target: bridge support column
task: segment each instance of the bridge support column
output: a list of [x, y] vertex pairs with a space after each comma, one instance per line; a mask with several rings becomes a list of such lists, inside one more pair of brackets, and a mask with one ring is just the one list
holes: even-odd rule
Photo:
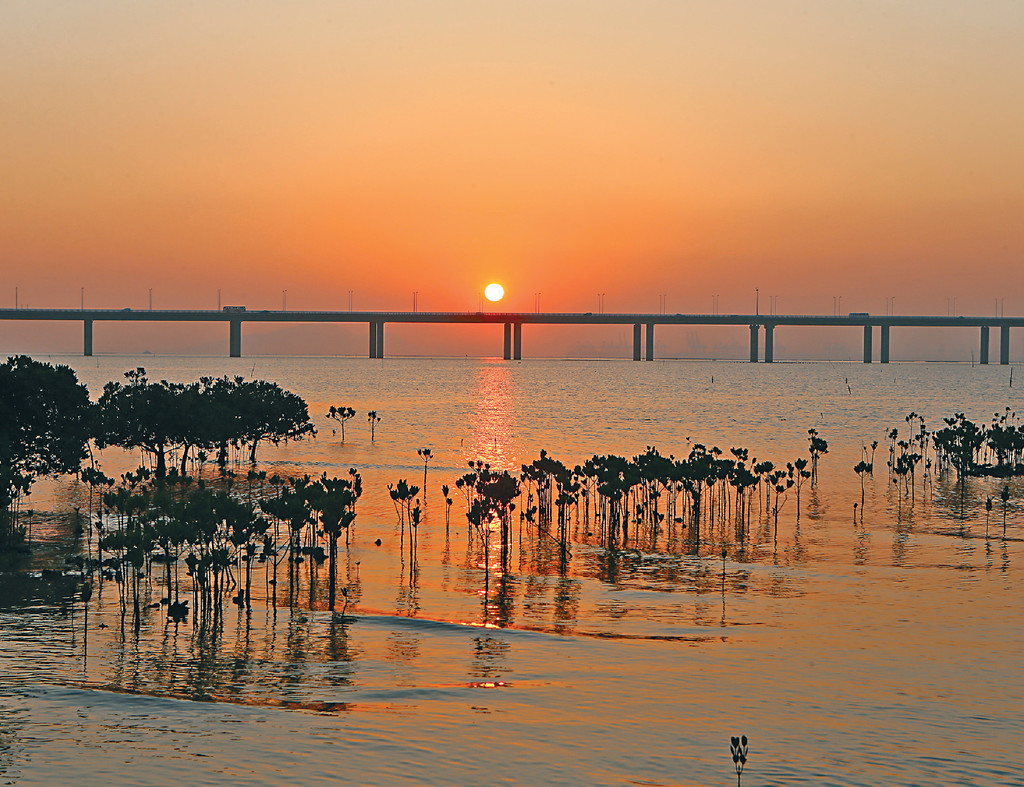
[[864, 328], [863, 351], [863, 363], [872, 363], [872, 325], [865, 325]]
[[504, 325], [504, 332], [503, 355], [504, 360], [511, 360], [512, 354], [512, 324], [506, 322]]
[[887, 364], [890, 362], [890, 325], [880, 325], [880, 363]]
[[773, 363], [773, 356], [774, 352], [773, 347], [773, 340], [774, 324], [765, 324], [765, 338], [764, 359], [765, 363]]
[[750, 327], [750, 350], [749, 359], [750, 363], [757, 363], [759, 354], [758, 345], [758, 334], [760, 326], [753, 323]]
[[646, 360], [650, 361], [654, 360], [654, 331], [655, 325], [652, 323], [646, 323]]
[[641, 361], [641, 336], [642, 328], [641, 324], [634, 324], [633, 343], [633, 361]]
[[230, 327], [229, 344], [229, 353], [230, 357], [241, 357], [241, 320], [234, 319], [229, 322]]
[[384, 340], [384, 329], [385, 323], [382, 321], [378, 321], [376, 327], [376, 358], [382, 359], [385, 357]]
[[1009, 364], [1009, 351], [1010, 329], [1009, 325], [1004, 324], [1000, 326], [1000, 364], [1005, 365]]
[[513, 360], [521, 360], [522, 332], [522, 322], [517, 322], [513, 324]]
[[93, 319], [84, 319], [84, 356], [88, 357], [93, 355]]
[[371, 359], [377, 358], [377, 323], [373, 321], [368, 322], [369, 332], [369, 353], [368, 357]]
[[980, 327], [980, 364], [987, 365], [989, 362], [990, 349], [989, 351], [989, 326], [984, 325]]

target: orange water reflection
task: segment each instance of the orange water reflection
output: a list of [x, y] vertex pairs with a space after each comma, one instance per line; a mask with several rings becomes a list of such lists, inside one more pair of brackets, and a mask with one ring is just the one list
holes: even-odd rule
[[483, 460], [496, 470], [518, 470], [521, 463], [516, 438], [516, 415], [515, 404], [517, 393], [515, 381], [507, 363], [497, 361], [481, 365], [475, 380], [475, 395], [476, 403], [472, 418], [473, 435], [465, 457], [466, 461]]

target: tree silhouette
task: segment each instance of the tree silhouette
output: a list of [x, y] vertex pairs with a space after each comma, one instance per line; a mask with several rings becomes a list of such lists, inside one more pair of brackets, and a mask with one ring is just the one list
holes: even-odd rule
[[28, 492], [37, 477], [78, 471], [84, 458], [90, 433], [92, 411], [87, 390], [69, 367], [38, 362], [26, 356], [13, 356], [0, 366], [0, 549], [15, 545], [23, 537], [11, 510], [17, 499]]
[[143, 367], [125, 373], [127, 384], [112, 381], [107, 383], [99, 400], [99, 414], [95, 438], [98, 447], [116, 446], [126, 449], [138, 448], [155, 457], [155, 472], [157, 479], [166, 476], [166, 457], [168, 450], [183, 443], [182, 433], [187, 417], [182, 407], [184, 386], [164, 381], [151, 384]]
[[307, 405], [301, 397], [283, 389], [275, 383], [261, 380], [252, 380], [238, 383], [230, 398], [233, 413], [235, 417], [237, 437], [241, 443], [250, 446], [250, 462], [255, 463], [259, 443], [264, 440], [275, 445], [291, 439], [301, 439], [307, 435], [315, 436], [315, 429], [309, 418]]
[[218, 449], [218, 462], [226, 466], [228, 445], [248, 447], [250, 461], [255, 463], [259, 445], [265, 441], [274, 444], [315, 434], [305, 401], [297, 395], [282, 389], [276, 383], [260, 380], [245, 381], [242, 377], [202, 378], [200, 382], [187, 385], [165, 381], [150, 382], [143, 367], [125, 373], [127, 384], [112, 381], [106, 384], [99, 401], [95, 437], [97, 445], [101, 448], [111, 445], [127, 449], [139, 448], [155, 458], [155, 476], [162, 480], [167, 474], [167, 453], [181, 449], [181, 474], [186, 472], [189, 451], [192, 447]]

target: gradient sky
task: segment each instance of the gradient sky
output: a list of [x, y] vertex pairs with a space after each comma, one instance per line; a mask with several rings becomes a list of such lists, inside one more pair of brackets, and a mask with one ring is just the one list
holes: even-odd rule
[[1008, 315], [1024, 310], [1024, 2], [685, 2], [681, 0], [461, 2], [63, 2], [4, 0], [0, 11], [0, 303], [40, 306], [78, 306], [82, 286], [90, 306], [144, 307], [151, 287], [156, 308], [213, 308], [220, 287], [224, 302], [275, 309], [287, 287], [289, 308], [346, 308], [350, 289], [358, 308], [410, 309], [417, 290], [420, 310], [475, 310], [488, 280], [505, 284], [508, 309], [532, 311], [538, 291], [544, 311], [596, 311], [600, 291], [607, 311], [657, 311], [663, 293], [669, 311], [709, 311], [714, 293], [723, 312], [752, 312], [755, 286], [783, 312], [832, 313], [833, 296], [843, 295], [843, 310], [884, 312], [891, 296], [899, 313], [945, 313], [953, 295], [960, 313], [992, 314], [999, 296]]

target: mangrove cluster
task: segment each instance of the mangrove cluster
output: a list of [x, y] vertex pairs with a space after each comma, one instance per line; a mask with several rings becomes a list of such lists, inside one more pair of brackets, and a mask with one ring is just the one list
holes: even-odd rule
[[185, 476], [191, 459], [201, 465], [213, 456], [222, 467], [227, 465], [231, 451], [245, 451], [255, 463], [259, 446], [316, 434], [303, 399], [271, 382], [233, 377], [205, 377], [191, 384], [149, 380], [143, 367], [125, 373], [126, 382], [109, 381], [95, 404], [71, 368], [43, 363], [18, 355], [0, 365], [0, 548], [16, 546], [24, 535], [18, 521], [20, 503], [38, 477], [78, 472], [91, 456], [91, 446], [141, 450], [158, 480], [167, 477], [169, 456], [177, 459], [179, 475]]

